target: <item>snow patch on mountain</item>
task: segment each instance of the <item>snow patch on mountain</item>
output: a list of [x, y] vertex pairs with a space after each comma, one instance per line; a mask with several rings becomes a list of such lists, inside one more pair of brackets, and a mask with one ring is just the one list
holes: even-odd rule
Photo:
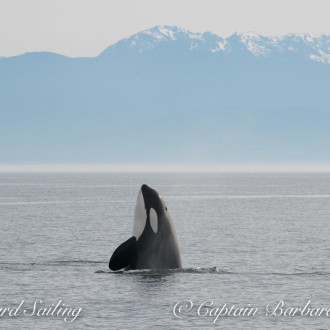
[[140, 32], [108, 48], [115, 48], [119, 46], [133, 49], [139, 54], [155, 49], [161, 45], [174, 43], [179, 46], [190, 51], [199, 51], [208, 52], [214, 54], [225, 52], [229, 54], [236, 51], [238, 49], [245, 50], [257, 57], [267, 57], [274, 53], [279, 53], [284, 55], [286, 52], [295, 53], [300, 53], [305, 58], [322, 63], [330, 64], [330, 35], [313, 35], [308, 33], [292, 34], [281, 36], [268, 36], [266, 37], [254, 32], [250, 32], [235, 34], [227, 38], [223, 38], [210, 32], [201, 33], [197, 33], [173, 26], [156, 26], [156, 27]]
[[269, 52], [269, 49], [267, 49], [266, 44], [262, 43], [261, 37], [259, 34], [251, 32], [247, 32], [249, 33], [244, 33], [239, 35], [242, 43], [245, 45], [248, 50], [249, 51], [256, 56], [265, 55]]
[[159, 32], [164, 36], [166, 36], [173, 40], [175, 40], [176, 39], [174, 35], [174, 31], [170, 29], [163, 27], [159, 27]]
[[217, 44], [219, 49], [221, 50], [225, 50], [226, 48], [227, 41], [225, 39], [223, 42], [219, 42], [218, 40]]
[[330, 64], [330, 54], [328, 53], [323, 52], [325, 51], [319, 50], [318, 49], [318, 54], [320, 55], [316, 55], [314, 54], [310, 55], [310, 58], [313, 60], [318, 61], [316, 62], [326, 63]]

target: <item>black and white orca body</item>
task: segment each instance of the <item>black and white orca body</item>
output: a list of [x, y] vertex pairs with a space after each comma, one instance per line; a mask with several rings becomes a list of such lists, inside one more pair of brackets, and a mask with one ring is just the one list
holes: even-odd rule
[[118, 247], [114, 252], [109, 263], [109, 268], [115, 271], [123, 268], [128, 269], [173, 269], [182, 267], [180, 254], [174, 227], [166, 206], [162, 198], [157, 191], [144, 184], [139, 191], [134, 215], [133, 236]]

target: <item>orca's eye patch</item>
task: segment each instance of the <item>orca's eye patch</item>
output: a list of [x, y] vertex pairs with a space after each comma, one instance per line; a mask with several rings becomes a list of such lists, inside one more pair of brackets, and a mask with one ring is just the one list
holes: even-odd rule
[[158, 216], [156, 212], [153, 208], [151, 208], [149, 213], [150, 223], [151, 227], [155, 234], [156, 232], [157, 234], [158, 228]]

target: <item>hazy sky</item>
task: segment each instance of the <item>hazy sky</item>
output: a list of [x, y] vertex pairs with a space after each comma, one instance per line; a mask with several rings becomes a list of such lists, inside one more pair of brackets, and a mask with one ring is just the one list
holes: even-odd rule
[[30, 51], [50, 51], [72, 56], [94, 56], [98, 54], [108, 46], [123, 38], [145, 29], [158, 25], [176, 25], [197, 32], [209, 31], [225, 37], [235, 32], [253, 31], [266, 35], [275, 35], [300, 32], [319, 33], [330, 33], [330, 0], [0, 0], [0, 56], [11, 56]]

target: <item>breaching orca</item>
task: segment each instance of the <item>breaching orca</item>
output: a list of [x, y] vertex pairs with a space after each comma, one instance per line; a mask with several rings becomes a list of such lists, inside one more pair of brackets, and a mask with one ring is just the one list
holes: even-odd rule
[[119, 270], [123, 268], [127, 269], [173, 269], [182, 267], [180, 254], [174, 227], [170, 216], [166, 206], [162, 198], [157, 191], [144, 184], [141, 188], [138, 194], [134, 215], [133, 236], [118, 247], [114, 252], [110, 259], [109, 268], [114, 271]]

